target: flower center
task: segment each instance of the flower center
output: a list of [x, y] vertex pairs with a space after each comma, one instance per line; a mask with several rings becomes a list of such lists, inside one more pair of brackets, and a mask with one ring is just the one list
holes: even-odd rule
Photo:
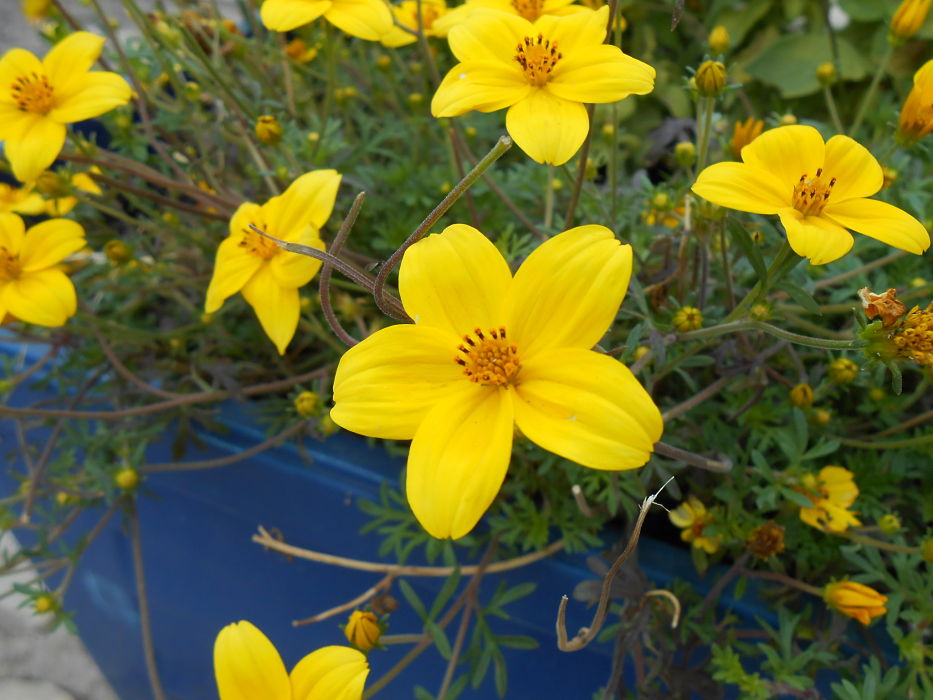
[[0, 280], [5, 281], [13, 280], [19, 278], [21, 271], [21, 267], [18, 255], [11, 254], [5, 246], [0, 246]]
[[50, 111], [54, 105], [54, 90], [47, 77], [34, 72], [29, 75], [18, 76], [11, 87], [12, 98], [16, 103], [19, 110], [25, 112], [31, 112], [44, 115]]
[[493, 329], [486, 334], [479, 328], [474, 329], [473, 333], [464, 336], [464, 343], [458, 347], [460, 353], [453, 360], [463, 367], [463, 371], [470, 381], [485, 385], [505, 385], [513, 383], [520, 368], [517, 346], [509, 343], [506, 337], [506, 331], [504, 327]]
[[810, 179], [805, 172], [794, 187], [793, 196], [793, 207], [804, 215], [819, 215], [823, 209], [837, 181], [835, 177], [830, 178], [824, 177], [822, 168], [818, 168], [815, 177]]
[[933, 367], [933, 302], [924, 310], [914, 309], [909, 313], [903, 325], [894, 335], [892, 339], [898, 350], [898, 354], [922, 365]]
[[[238, 245], [250, 253], [266, 260], [271, 259], [279, 250], [278, 245], [270, 239], [260, 234], [248, 227], [243, 229], [243, 237]], [[250, 222], [250, 225], [262, 231], [267, 231], [264, 222]]]
[[511, 4], [515, 10], [519, 15], [532, 22], [538, 19], [541, 15], [541, 11], [544, 4], [544, 0], [511, 0]]
[[543, 34], [538, 34], [536, 39], [527, 36], [517, 45], [515, 59], [519, 63], [526, 78], [531, 85], [542, 86], [550, 80], [550, 74], [562, 55], [558, 50], [557, 42], [544, 39]]

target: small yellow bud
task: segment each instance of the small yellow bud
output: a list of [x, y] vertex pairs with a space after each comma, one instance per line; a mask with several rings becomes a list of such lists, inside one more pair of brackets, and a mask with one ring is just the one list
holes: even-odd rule
[[114, 120], [115, 124], [119, 129], [124, 130], [129, 129], [132, 124], [132, 118], [128, 115], [121, 113], [116, 116]]
[[551, 182], [551, 189], [555, 191], [562, 189], [563, 185], [563, 181], [557, 178], [553, 178]]
[[36, 22], [48, 16], [50, 12], [52, 4], [52, 0], [22, 0], [22, 10], [23, 14], [28, 20]]
[[306, 295], [302, 295], [299, 299], [300, 308], [304, 312], [308, 312], [315, 308], [315, 303], [316, 299], [312, 299], [312, 298]]
[[921, 555], [924, 561], [933, 563], [933, 538], [927, 538], [921, 542], [920, 547]]
[[698, 329], [702, 326], [703, 320], [702, 312], [697, 308], [689, 306], [683, 306], [673, 315], [673, 325], [675, 330], [682, 333]]
[[124, 491], [130, 491], [136, 488], [140, 482], [140, 477], [138, 472], [134, 468], [126, 467], [119, 470], [114, 476], [114, 481], [118, 488]]
[[897, 515], [889, 513], [879, 517], [878, 525], [883, 534], [892, 535], [900, 531], [901, 527], [901, 522]]
[[723, 54], [728, 48], [730, 44], [730, 36], [725, 26], [717, 25], [710, 33], [708, 37], [708, 45], [711, 52], [715, 55]]
[[650, 351], [649, 347], [643, 345], [635, 348], [633, 355], [634, 360], [639, 360], [643, 357]]
[[931, 5], [931, 0], [903, 0], [892, 17], [889, 34], [889, 42], [896, 46], [901, 44], [915, 35], [924, 24]]
[[438, 189], [440, 193], [445, 195], [451, 191], [452, 187], [451, 183], [445, 181], [439, 185]]
[[601, 133], [606, 138], [611, 138], [615, 131], [615, 125], [607, 123], [602, 126]]
[[288, 42], [284, 48], [285, 54], [291, 59], [301, 63], [306, 63], [311, 61], [318, 55], [318, 49], [315, 47], [308, 47], [304, 41], [298, 38], [295, 38]]
[[40, 594], [33, 602], [34, 611], [38, 614], [44, 614], [55, 610], [57, 606], [57, 601], [53, 595], [49, 594]]
[[749, 311], [749, 315], [752, 320], [759, 321], [768, 321], [772, 316], [772, 309], [770, 305], [766, 303], [759, 303], [752, 306]]
[[859, 621], [864, 625], [868, 625], [873, 618], [883, 615], [887, 612], [886, 607], [887, 597], [868, 586], [850, 581], [841, 581], [826, 585], [824, 592], [824, 599], [827, 604], [842, 613]]
[[819, 83], [824, 87], [832, 85], [835, 81], [836, 73], [835, 65], [831, 62], [824, 62], [819, 65], [816, 70], [816, 76]]
[[827, 426], [831, 420], [832, 416], [831, 412], [825, 409], [815, 409], [810, 418], [812, 423], [818, 426]]
[[882, 401], [886, 395], [885, 391], [880, 388], [876, 387], [869, 390], [868, 395], [871, 400], [878, 402]]
[[883, 178], [882, 189], [886, 189], [896, 182], [898, 178], [898, 171], [893, 168], [885, 166], [882, 169]]
[[161, 218], [163, 222], [171, 226], [175, 226], [179, 224], [180, 220], [177, 214], [173, 211], [166, 211], [161, 214]]
[[316, 415], [320, 412], [321, 404], [321, 399], [316, 393], [309, 391], [302, 391], [294, 400], [294, 407], [298, 415], [304, 418], [308, 418]]
[[112, 263], [117, 264], [124, 263], [133, 258], [133, 253], [132, 248], [123, 241], [118, 239], [111, 239], [104, 244], [104, 254]]
[[424, 100], [424, 93], [416, 92], [414, 93], [410, 93], [407, 98], [408, 104], [413, 107], [423, 104]]
[[357, 96], [358, 92], [354, 86], [344, 86], [346, 87], [337, 88], [334, 93], [335, 99], [339, 102], [345, 102]]
[[843, 384], [851, 383], [857, 376], [859, 369], [857, 365], [852, 361], [846, 358], [837, 358], [829, 365], [828, 372], [829, 377], [834, 383]]
[[35, 182], [35, 189], [41, 194], [47, 197], [56, 198], [62, 197], [68, 194], [69, 178], [61, 176], [57, 173], [52, 171], [45, 171], [38, 176]]
[[423, 64], [419, 61], [412, 61], [409, 65], [410, 70], [414, 73], [420, 73], [423, 69]]
[[318, 430], [324, 437], [328, 437], [339, 431], [340, 427], [336, 424], [328, 414], [322, 417], [318, 423]]
[[765, 241], [765, 238], [763, 232], [759, 230], [755, 230], [749, 234], [752, 241], [758, 245], [762, 245]]
[[814, 396], [813, 390], [811, 386], [805, 383], [801, 383], [793, 387], [790, 392], [790, 399], [793, 404], [800, 408], [805, 408], [810, 406], [813, 404]]
[[201, 313], [199, 318], [201, 323], [205, 325], [208, 325], [213, 322], [214, 314], [205, 312]]
[[70, 494], [64, 491], [58, 491], [55, 495], [55, 500], [58, 505], [64, 506], [74, 502], [75, 498]]
[[687, 141], [683, 141], [676, 144], [674, 152], [676, 162], [683, 167], [691, 167], [696, 161], [697, 157], [696, 148], [693, 142]]
[[651, 205], [656, 209], [663, 209], [667, 208], [670, 204], [670, 198], [667, 193], [662, 192], [658, 192], [652, 197], [651, 201]]
[[781, 116], [779, 121], [780, 125], [784, 126], [797, 124], [798, 121], [796, 116], [792, 113], [788, 113]]
[[181, 350], [184, 346], [184, 342], [182, 339], [175, 337], [169, 339], [169, 345], [171, 349], [176, 351]]
[[474, 138], [477, 134], [476, 128], [471, 126], [467, 126], [464, 130], [464, 132], [467, 138]]
[[276, 117], [272, 115], [263, 115], [257, 118], [255, 126], [255, 134], [257, 138], [262, 144], [271, 145], [277, 143], [281, 140], [283, 133], [282, 127]]
[[361, 303], [351, 295], [341, 292], [336, 297], [334, 307], [339, 317], [346, 322], [350, 322], [359, 317], [362, 310]]
[[701, 96], [708, 97], [715, 97], [722, 93], [725, 88], [727, 73], [724, 64], [718, 61], [708, 60], [701, 64], [696, 73], [695, 78], [695, 82], [697, 91]]
[[351, 645], [363, 652], [368, 652], [377, 645], [382, 632], [378, 618], [371, 612], [355, 610], [350, 616], [344, 630], [347, 639]]
[[910, 286], [916, 288], [921, 288], [927, 286], [928, 282], [923, 278], [917, 277], [910, 280]]
[[380, 54], [376, 59], [376, 65], [379, 69], [384, 70], [388, 69], [391, 65], [392, 62], [390, 56], [384, 54]]
[[196, 101], [200, 99], [201, 95], [201, 89], [199, 84], [193, 81], [189, 81], [184, 84], [184, 92], [187, 99], [191, 101]]

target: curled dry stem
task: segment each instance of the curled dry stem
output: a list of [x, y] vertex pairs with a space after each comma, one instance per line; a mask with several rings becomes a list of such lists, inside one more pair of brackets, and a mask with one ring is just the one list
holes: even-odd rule
[[392, 584], [395, 578], [394, 574], [390, 573], [385, 575], [379, 582], [351, 600], [344, 603], [328, 609], [322, 612], [307, 618], [292, 621], [292, 626], [297, 627], [315, 623], [335, 616], [364, 604], [373, 598], [382, 591], [388, 589]]
[[[329, 262], [323, 262], [319, 280], [319, 293], [322, 312], [330, 328], [339, 339], [347, 345], [352, 347], [359, 342], [344, 329], [334, 313], [330, 296], [330, 285], [332, 266]], [[356, 197], [335, 238], [330, 247], [330, 253], [335, 256], [339, 255], [341, 249], [357, 218], [365, 199], [365, 192], [360, 192]]]

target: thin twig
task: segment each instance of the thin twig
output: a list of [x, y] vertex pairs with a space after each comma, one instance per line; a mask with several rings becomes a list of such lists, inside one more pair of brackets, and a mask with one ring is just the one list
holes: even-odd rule
[[709, 471], [721, 473], [725, 473], [730, 472], [733, 466], [730, 460], [721, 461], [710, 458], [672, 446], [663, 442], [657, 442], [654, 446], [654, 450], [656, 454], [675, 460]]
[[147, 392], [161, 397], [167, 399], [172, 399], [179, 398], [180, 394], [165, 391], [152, 386], [132, 373], [119, 358], [115, 353], [113, 349], [102, 335], [97, 328], [92, 326], [91, 329], [94, 336], [105, 355], [118, 373], [133, 384]]
[[[347, 345], [351, 347], [359, 342], [344, 329], [334, 313], [330, 296], [330, 285], [332, 266], [330, 262], [324, 262], [319, 276], [319, 293], [322, 312], [329, 326], [336, 336]], [[331, 255], [338, 256], [345, 240], [349, 234], [357, 218], [365, 199], [365, 192], [360, 192], [355, 199], [351, 208], [341, 225], [335, 238], [330, 247]]]
[[328, 609], [311, 617], [292, 621], [292, 627], [298, 627], [319, 622], [340, 614], [346, 611], [357, 607], [365, 603], [374, 597], [384, 589], [388, 589], [391, 585], [395, 578], [395, 574], [387, 574], [377, 583], [358, 596], [347, 602]]
[[134, 571], [136, 582], [137, 601], [139, 608], [141, 633], [147, 670], [151, 687], [155, 700], [165, 700], [165, 695], [161, 683], [156, 662], [151, 625], [149, 606], [146, 588], [139, 520], [135, 504], [131, 502], [128, 509], [129, 519], [129, 528], [132, 548]]

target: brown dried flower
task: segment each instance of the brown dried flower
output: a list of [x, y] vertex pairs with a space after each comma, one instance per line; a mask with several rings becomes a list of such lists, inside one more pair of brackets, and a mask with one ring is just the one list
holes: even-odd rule
[[858, 293], [863, 305], [866, 315], [870, 320], [880, 316], [884, 328], [891, 328], [907, 311], [907, 306], [896, 298], [896, 290], [892, 288], [881, 294], [875, 294], [867, 287], [863, 287]]
[[760, 559], [767, 559], [784, 551], [785, 547], [784, 540], [785, 528], [772, 520], [770, 520], [752, 530], [746, 541], [746, 548], [751, 554]]

